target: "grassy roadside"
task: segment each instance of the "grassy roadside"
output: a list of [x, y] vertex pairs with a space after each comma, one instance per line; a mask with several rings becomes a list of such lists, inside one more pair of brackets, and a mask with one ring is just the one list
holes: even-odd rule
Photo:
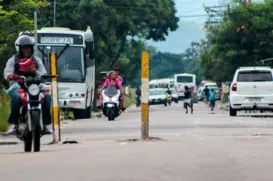
[[5, 132], [7, 129], [9, 125], [7, 121], [10, 113], [9, 102], [9, 96], [5, 95], [1, 92], [0, 93], [0, 132]]
[[225, 93], [222, 99], [221, 98], [221, 103], [225, 104], [226, 103], [228, 102], [228, 94]]
[[130, 95], [125, 95], [125, 99], [124, 104], [125, 108], [129, 108], [131, 106], [135, 103], [135, 89], [132, 89], [131, 87], [130, 91]]
[[[8, 95], [4, 95], [0, 90], [0, 132], [5, 132], [7, 129], [9, 125], [7, 121], [10, 113], [9, 103], [9, 99], [10, 100]], [[135, 89], [131, 89], [130, 91], [130, 95], [125, 95], [125, 103], [124, 103], [126, 108], [128, 108], [134, 104], [135, 102]], [[69, 116], [73, 117], [72, 111], [71, 113], [70, 111]], [[64, 114], [65, 113], [61, 112], [61, 116], [64, 116]]]
[[7, 121], [9, 116], [9, 107], [0, 107], [0, 116], [1, 114], [0, 119], [0, 132], [5, 132], [7, 129], [9, 125]]

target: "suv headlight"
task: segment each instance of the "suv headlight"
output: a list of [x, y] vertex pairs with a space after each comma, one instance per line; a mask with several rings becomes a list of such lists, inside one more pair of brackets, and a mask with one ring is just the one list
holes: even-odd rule
[[40, 90], [39, 86], [35, 84], [33, 84], [29, 86], [28, 89], [29, 94], [33, 96], [37, 96], [39, 94]]

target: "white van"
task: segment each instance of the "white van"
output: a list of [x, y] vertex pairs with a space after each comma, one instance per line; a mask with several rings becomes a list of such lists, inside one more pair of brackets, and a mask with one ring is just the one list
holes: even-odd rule
[[230, 116], [237, 116], [237, 111], [244, 110], [273, 110], [273, 73], [270, 67], [244, 67], [237, 69], [233, 81], [230, 87]]
[[214, 89], [216, 94], [216, 100], [220, 100], [221, 98], [221, 93], [219, 88], [216, 83], [205, 83], [205, 84], [199, 87], [197, 91], [197, 96], [199, 101], [203, 101], [206, 97], [204, 91], [205, 87], [207, 86], [209, 90]]

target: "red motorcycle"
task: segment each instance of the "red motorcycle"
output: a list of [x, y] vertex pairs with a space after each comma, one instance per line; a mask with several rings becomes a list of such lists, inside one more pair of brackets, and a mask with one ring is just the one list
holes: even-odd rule
[[[41, 117], [42, 117], [42, 104], [44, 100], [44, 96], [40, 89], [40, 85], [44, 79], [50, 78], [52, 76], [32, 77], [19, 76], [13, 78], [17, 80], [21, 79], [20, 83], [21, 87], [18, 92], [21, 96], [22, 107], [20, 109], [20, 113], [19, 122], [16, 134], [17, 138], [24, 142], [24, 152], [31, 152], [32, 148], [32, 142], [33, 144], [33, 148], [34, 152], [40, 152], [40, 139], [43, 135], [43, 125]], [[43, 92], [49, 92], [49, 89], [44, 89]]]

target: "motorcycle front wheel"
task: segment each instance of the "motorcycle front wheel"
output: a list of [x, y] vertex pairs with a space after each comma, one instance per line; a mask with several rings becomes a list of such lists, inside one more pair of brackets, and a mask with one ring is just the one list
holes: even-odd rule
[[24, 151], [27, 152], [31, 152], [32, 146], [32, 132], [29, 131], [24, 139]]
[[107, 112], [108, 120], [110, 121], [114, 121], [115, 119], [115, 113], [114, 108], [106, 108], [108, 109]]
[[32, 134], [33, 142], [34, 152], [39, 152], [40, 150], [40, 143], [41, 133], [40, 116], [40, 111], [38, 110], [34, 110], [32, 111], [31, 112], [32, 129]]

